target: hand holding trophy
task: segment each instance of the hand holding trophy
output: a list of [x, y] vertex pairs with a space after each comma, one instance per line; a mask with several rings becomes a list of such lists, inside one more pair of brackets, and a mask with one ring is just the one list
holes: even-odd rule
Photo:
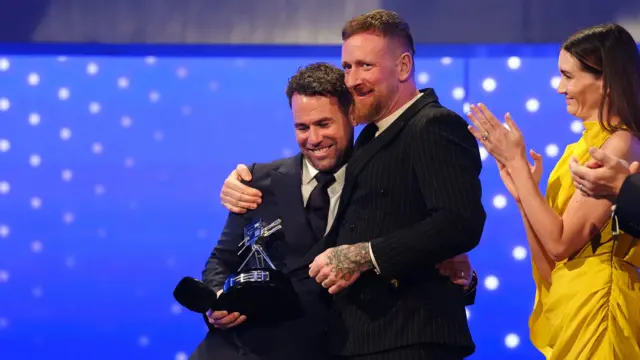
[[244, 238], [239, 247], [238, 256], [250, 249], [249, 253], [236, 272], [229, 275], [225, 282], [222, 293], [218, 296], [212, 288], [198, 280], [186, 277], [182, 279], [174, 291], [174, 297], [180, 304], [193, 311], [203, 314], [210, 310], [241, 314], [247, 317], [246, 323], [250, 323], [255, 326], [268, 326], [280, 322], [288, 321], [301, 315], [302, 311], [300, 300], [288, 276], [276, 268], [264, 249], [264, 245], [268, 240], [270, 235], [283, 228], [280, 219], [268, 224], [264, 223], [259, 218], [244, 228]]

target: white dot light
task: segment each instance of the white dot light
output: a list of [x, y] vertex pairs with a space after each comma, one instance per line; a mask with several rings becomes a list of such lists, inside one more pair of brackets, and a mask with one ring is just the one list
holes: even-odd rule
[[62, 171], [61, 176], [63, 180], [63, 181], [68, 182], [72, 179], [73, 175], [73, 173], [70, 169], [66, 169]]
[[178, 304], [173, 304], [171, 307], [171, 313], [177, 315], [181, 313], [182, 311], [182, 307]]
[[547, 156], [552, 158], [557, 156], [559, 152], [559, 149], [557, 145], [553, 144], [548, 144], [545, 149], [545, 153]]
[[143, 335], [144, 336], [140, 336], [138, 340], [138, 343], [140, 347], [147, 347], [149, 344], [149, 339], [148, 337]]
[[10, 101], [6, 98], [0, 98], [0, 111], [5, 111], [9, 110], [9, 109], [11, 105]]
[[0, 152], [5, 152], [9, 151], [11, 147], [11, 143], [6, 139], [0, 139]]
[[512, 334], [508, 334], [505, 338], [505, 346], [512, 349], [517, 347], [520, 343], [520, 339], [518, 335], [511, 333]]
[[103, 151], [103, 145], [101, 144], [102, 143], [96, 142], [92, 144], [92, 152], [95, 154], [101, 154]]
[[32, 154], [29, 158], [29, 164], [33, 167], [38, 167], [41, 163], [41, 158], [40, 156], [36, 154]]
[[94, 186], [94, 191], [96, 195], [103, 195], [106, 191], [105, 186], [101, 184], [98, 184]]
[[465, 92], [464, 88], [460, 87], [455, 87], [452, 92], [452, 97], [456, 100], [462, 100], [465, 96]]
[[493, 275], [490, 275], [485, 278], [484, 285], [487, 290], [493, 291], [497, 289], [499, 285], [499, 281], [497, 277]]
[[27, 78], [27, 83], [31, 86], [35, 86], [39, 84], [40, 82], [40, 76], [36, 73], [30, 73]]
[[99, 69], [98, 65], [95, 63], [92, 62], [88, 64], [86, 70], [87, 74], [91, 75], [95, 75], [98, 73]]
[[65, 266], [67, 266], [69, 268], [74, 268], [76, 264], [76, 261], [74, 257], [68, 256], [65, 260]]
[[164, 138], [164, 134], [160, 131], [155, 131], [153, 135], [153, 138], [157, 141], [162, 141]]
[[442, 57], [440, 61], [442, 65], [450, 65], [453, 61], [454, 60], [450, 57]]
[[0, 71], [4, 72], [10, 69], [10, 62], [8, 59], [4, 58], [0, 58]]
[[539, 110], [540, 106], [540, 104], [538, 100], [534, 98], [530, 98], [532, 99], [527, 100], [526, 104], [525, 104], [527, 111], [532, 112], [536, 112]]
[[492, 92], [496, 89], [497, 85], [496, 81], [492, 78], [487, 78], [483, 81], [482, 85], [483, 89], [487, 92]]
[[572, 132], [578, 134], [582, 133], [584, 130], [584, 126], [581, 120], [573, 120], [570, 126]]
[[38, 298], [42, 297], [43, 293], [43, 289], [40, 287], [36, 287], [32, 289], [32, 294], [34, 298]]
[[425, 72], [420, 72], [418, 75], [418, 83], [423, 85], [427, 83], [429, 83], [428, 82], [430, 78], [429, 74]]
[[144, 60], [146, 64], [151, 65], [155, 64], [157, 60], [156, 57], [152, 56], [146, 56]]
[[9, 322], [8, 319], [4, 318], [0, 318], [0, 330], [5, 329], [9, 326]]
[[521, 60], [519, 57], [513, 56], [514, 57], [509, 57], [507, 61], [507, 65], [510, 69], [515, 70], [521, 67]]
[[557, 89], [559, 86], [561, 79], [561, 77], [559, 76], [553, 76], [550, 81], [550, 85], [553, 89]]
[[527, 254], [527, 250], [525, 247], [521, 246], [515, 246], [512, 252], [512, 256], [517, 260], [522, 260], [526, 258]]
[[67, 100], [70, 96], [70, 92], [68, 88], [63, 87], [58, 90], [58, 98], [61, 100]]
[[507, 204], [507, 198], [503, 195], [496, 195], [493, 199], [493, 206], [497, 209], [503, 209]]
[[9, 193], [11, 188], [9, 182], [5, 181], [0, 181], [0, 195], [5, 195]]
[[0, 270], [0, 283], [5, 283], [9, 281], [10, 276], [8, 272], [9, 271], [4, 270]]
[[60, 137], [61, 139], [66, 141], [67, 140], [71, 137], [71, 130], [67, 128], [62, 128], [60, 131]]
[[31, 242], [30, 247], [31, 251], [35, 253], [39, 253], [42, 252], [43, 246], [42, 242], [38, 240], [33, 240], [35, 241]]
[[121, 126], [125, 128], [129, 128], [130, 127], [132, 123], [132, 119], [128, 116], [123, 116], [121, 119]]
[[119, 77], [117, 81], [117, 86], [122, 89], [128, 88], [130, 84], [130, 82], [128, 78], [126, 77]]
[[101, 108], [101, 107], [100, 103], [96, 102], [91, 102], [89, 105], [89, 112], [93, 114], [96, 114], [100, 112]]
[[10, 234], [10, 227], [4, 224], [0, 224], [0, 238], [7, 238]]
[[131, 157], [126, 157], [124, 163], [125, 167], [130, 168], [134, 167], [135, 163], [135, 160]]
[[175, 357], [175, 360], [187, 360], [187, 354], [184, 352], [178, 352]]
[[185, 78], [188, 74], [187, 68], [181, 67], [176, 70], [176, 75], [180, 78]]
[[42, 200], [38, 197], [32, 197], [30, 200], [30, 204], [33, 209], [37, 209], [41, 208], [42, 204]]
[[160, 96], [160, 94], [156, 91], [151, 91], [148, 96], [150, 101], [153, 102], [157, 102], [159, 100]]
[[66, 62], [68, 58], [65, 56], [58, 56], [57, 59], [60, 62]]
[[41, 118], [39, 114], [37, 113], [31, 113], [28, 118], [28, 121], [30, 125], [35, 126], [39, 124], [41, 120]]

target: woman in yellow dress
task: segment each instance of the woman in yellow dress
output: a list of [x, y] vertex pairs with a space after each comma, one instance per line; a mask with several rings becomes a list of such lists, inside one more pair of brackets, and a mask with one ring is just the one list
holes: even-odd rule
[[568, 164], [572, 158], [583, 164], [590, 160], [590, 147], [599, 148], [629, 163], [640, 160], [640, 55], [633, 37], [620, 25], [608, 24], [585, 29], [575, 34], [563, 44], [558, 63], [562, 78], [557, 91], [565, 96], [569, 113], [583, 120], [585, 129], [579, 141], [568, 146], [549, 177], [545, 197], [540, 193], [538, 185], [542, 169], [541, 157], [530, 150], [534, 166], [528, 163], [522, 134], [508, 113], [505, 117], [507, 130], [483, 104], [474, 105], [468, 115], [474, 125], [469, 129], [498, 162], [501, 178], [519, 206], [527, 234], [533, 265], [533, 275], [537, 289], [535, 306], [529, 322], [531, 342], [550, 360], [607, 360], [612, 359], [631, 360], [640, 359], [640, 241], [618, 231], [611, 211], [612, 203], [608, 200], [588, 197], [575, 187]]

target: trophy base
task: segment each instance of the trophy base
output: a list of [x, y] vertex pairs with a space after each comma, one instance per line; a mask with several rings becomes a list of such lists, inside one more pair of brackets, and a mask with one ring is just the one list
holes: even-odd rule
[[268, 268], [260, 268], [246, 271], [239, 274], [229, 276], [225, 284], [224, 290], [218, 299], [224, 309], [230, 313], [237, 312], [247, 316], [247, 321], [256, 326], [268, 326], [292, 320], [302, 315], [301, 301], [288, 276], [280, 271]]

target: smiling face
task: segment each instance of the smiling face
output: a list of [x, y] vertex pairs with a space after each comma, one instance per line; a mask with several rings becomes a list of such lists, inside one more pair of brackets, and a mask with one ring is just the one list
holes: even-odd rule
[[293, 94], [291, 101], [297, 143], [302, 153], [315, 169], [322, 171], [331, 171], [342, 164], [353, 134], [353, 128], [349, 120], [340, 107], [337, 98], [329, 96], [306, 96], [298, 94]]
[[363, 124], [378, 121], [391, 113], [391, 109], [401, 83], [399, 76], [398, 55], [400, 54], [394, 41], [372, 33], [365, 32], [353, 35], [344, 41], [342, 48], [342, 64], [345, 71], [345, 83], [354, 97], [353, 114], [354, 123]]
[[562, 50], [559, 55], [558, 66], [562, 76], [558, 88], [558, 93], [565, 95], [567, 110], [570, 114], [584, 120], [597, 120], [598, 112], [602, 99], [602, 92], [603, 84], [602, 77], [599, 78], [592, 74], [583, 70], [579, 61], [566, 51]]

